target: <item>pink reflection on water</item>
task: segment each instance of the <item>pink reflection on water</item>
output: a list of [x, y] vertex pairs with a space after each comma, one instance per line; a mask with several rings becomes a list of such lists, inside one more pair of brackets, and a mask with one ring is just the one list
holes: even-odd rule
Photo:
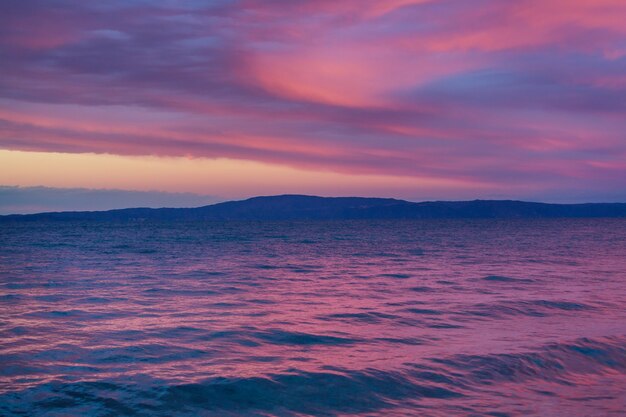
[[[615, 416], [623, 405], [626, 359], [623, 347], [626, 321], [623, 245], [623, 221], [573, 221], [535, 222], [429, 222], [331, 223], [259, 225], [211, 225], [180, 230], [166, 226], [118, 226], [110, 230], [87, 227], [74, 234], [68, 226], [34, 235], [30, 229], [10, 231], [14, 250], [2, 253], [2, 342], [3, 368], [0, 384], [3, 393], [36, 390], [49, 381], [144, 381], [136, 384], [203, 384], [214, 378], [236, 378], [243, 381], [268, 380], [283, 384], [289, 375], [304, 384], [316, 375], [332, 374], [346, 378], [335, 382], [347, 395], [368, 385], [385, 403], [380, 415], [402, 415], [418, 404], [432, 415], [446, 415], [464, 408], [480, 414], [495, 410], [516, 414], [588, 416], [591, 409]], [[446, 390], [459, 395], [447, 398], [406, 393], [417, 387]], [[362, 415], [378, 415], [376, 406]]]

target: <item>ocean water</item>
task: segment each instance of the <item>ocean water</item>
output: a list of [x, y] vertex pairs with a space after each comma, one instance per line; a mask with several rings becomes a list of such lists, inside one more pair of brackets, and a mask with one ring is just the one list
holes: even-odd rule
[[0, 416], [566, 416], [626, 416], [626, 220], [565, 220], [343, 221], [339, 222], [111, 223], [41, 222], [0, 224]]

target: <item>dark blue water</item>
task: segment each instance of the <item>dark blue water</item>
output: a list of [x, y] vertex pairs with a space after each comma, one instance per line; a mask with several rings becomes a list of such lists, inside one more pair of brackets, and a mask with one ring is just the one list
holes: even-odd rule
[[41, 222], [0, 224], [0, 415], [5, 416], [443, 416], [624, 416], [626, 407], [626, 220], [576, 220], [458, 221], [381, 221], [242, 223], [105, 223]]

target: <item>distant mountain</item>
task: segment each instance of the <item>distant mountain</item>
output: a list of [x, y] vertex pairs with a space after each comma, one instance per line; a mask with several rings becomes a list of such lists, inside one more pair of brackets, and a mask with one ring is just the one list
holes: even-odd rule
[[0, 216], [0, 221], [68, 220], [274, 220], [335, 219], [422, 219], [445, 218], [548, 218], [581, 217], [626, 217], [626, 203], [551, 204], [503, 200], [481, 200], [452, 202], [442, 201], [414, 203], [402, 200], [386, 198], [337, 197], [333, 198], [299, 195], [281, 195], [279, 196], [256, 197], [245, 200], [225, 202], [196, 208], [162, 208], [158, 209], [140, 208], [84, 212], [59, 212], [22, 215]]

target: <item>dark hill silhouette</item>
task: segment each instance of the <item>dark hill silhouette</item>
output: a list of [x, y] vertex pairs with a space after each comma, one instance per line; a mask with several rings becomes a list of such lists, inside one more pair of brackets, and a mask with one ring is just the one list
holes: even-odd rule
[[256, 197], [240, 201], [233, 201], [195, 208], [162, 208], [158, 209], [138, 208], [85, 212], [60, 212], [19, 215], [0, 216], [0, 221], [35, 220], [178, 220], [293, 220], [316, 219], [415, 219], [438, 218], [547, 218], [570, 217], [626, 217], [626, 203], [551, 204], [505, 200], [443, 201], [414, 203], [402, 200], [385, 198], [337, 197], [322, 197], [299, 195], [282, 195], [276, 196]]

